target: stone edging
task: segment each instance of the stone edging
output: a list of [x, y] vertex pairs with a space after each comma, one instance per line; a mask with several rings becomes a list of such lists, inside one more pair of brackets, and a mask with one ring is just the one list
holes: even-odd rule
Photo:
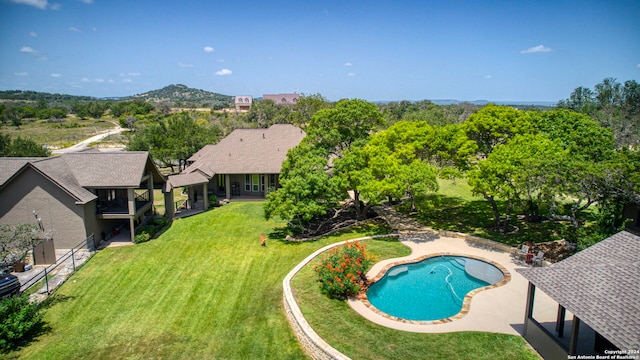
[[474, 295], [482, 291], [492, 289], [507, 284], [511, 279], [511, 274], [506, 268], [499, 264], [490, 260], [478, 256], [460, 253], [440, 252], [421, 256], [417, 258], [404, 260], [387, 264], [374, 278], [370, 280], [370, 284], [377, 282], [386, 274], [388, 270], [395, 266], [416, 263], [426, 259], [441, 256], [461, 256], [478, 260], [485, 262], [497, 267], [505, 276], [500, 282], [475, 289], [466, 294], [463, 300], [462, 308], [459, 313], [450, 317], [442, 319], [430, 321], [421, 321], [405, 319], [390, 315], [381, 311], [371, 304], [368, 300], [366, 293], [359, 295], [358, 299], [372, 311], [381, 316], [391, 320], [403, 323], [418, 325], [434, 325], [452, 322], [465, 316], [470, 310], [471, 300]]
[[398, 237], [397, 233], [387, 235], [377, 235], [359, 238], [336, 243], [326, 246], [316, 251], [307, 257], [288, 273], [283, 282], [283, 302], [287, 319], [306, 353], [314, 359], [331, 360], [335, 359], [342, 360], [349, 360], [350, 358], [338, 351], [323, 340], [311, 327], [304, 317], [296, 301], [291, 288], [291, 281], [296, 274], [306, 265], [323, 252], [332, 248], [343, 245], [349, 242], [359, 241], [376, 238], [391, 237]]
[[[291, 281], [296, 274], [306, 265], [323, 252], [332, 248], [343, 245], [349, 242], [366, 240], [368, 239], [390, 237], [399, 237], [398, 233], [393, 234], [377, 235], [348, 240], [328, 245], [316, 251], [307, 257], [289, 272], [283, 280], [283, 301], [286, 317], [304, 350], [311, 358], [323, 360], [349, 360], [351, 359], [331, 346], [314, 331], [304, 317], [296, 301], [291, 288]], [[513, 252], [514, 248], [497, 242], [465, 234], [449, 231], [441, 230], [437, 232], [440, 236], [449, 237], [461, 238], [508, 252]], [[465, 303], [468, 304], [467, 297], [471, 298], [475, 293], [491, 287], [500, 286], [507, 282], [511, 277], [508, 271], [498, 264], [505, 275], [505, 279], [499, 283], [478, 289], [474, 290], [465, 296]], [[442, 323], [449, 322], [462, 313], [462, 312], [452, 318], [437, 321]], [[417, 259], [411, 259], [406, 262], [415, 262]], [[400, 319], [397, 321], [412, 322], [408, 320]], [[488, 261], [486, 259], [478, 258], [481, 260]], [[468, 307], [466, 311], [462, 316], [468, 312]], [[492, 264], [497, 265], [489, 260]], [[381, 272], [382, 275], [386, 270]]]

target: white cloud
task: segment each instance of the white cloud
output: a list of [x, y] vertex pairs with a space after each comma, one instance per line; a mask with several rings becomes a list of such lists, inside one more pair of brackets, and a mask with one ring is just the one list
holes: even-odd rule
[[130, 72], [126, 74], [129, 76], [141, 76], [141, 73], [137, 72]]
[[216, 50], [212, 47], [208, 46], [205, 46], [203, 50], [208, 53], [213, 52]]
[[492, 75], [485, 75], [484, 78], [487, 79], [491, 79], [492, 77]]
[[544, 46], [543, 45], [539, 45], [520, 51], [521, 54], [540, 53], [543, 53], [552, 51], [552, 49]]
[[124, 79], [123, 82], [126, 83], [131, 83], [134, 82], [130, 79]]
[[216, 62], [221, 63], [225, 62], [224, 61], [224, 59], [219, 59], [217, 60], [216, 61]]
[[32, 37], [36, 37], [38, 36], [37, 32], [33, 31], [28, 34]]
[[61, 74], [59, 73], [53, 73], [52, 72], [51, 77], [57, 78], [61, 77]]
[[351, 62], [348, 62], [344, 63], [344, 66], [352, 66], [352, 63]]
[[114, 83], [114, 80], [110, 79], [106, 82], [110, 83]]
[[231, 75], [232, 73], [232, 71], [228, 69], [222, 69], [216, 72], [215, 71], [215, 75], [223, 76], [226, 75]]
[[98, 78], [94, 80], [99, 83], [104, 83], [105, 81], [104, 79]]
[[635, 66], [640, 69], [640, 63]]
[[347, 76], [352, 77], [356, 76], [357, 75], [353, 72], [349, 72], [348, 71]]
[[61, 8], [61, 4], [57, 3], [53, 3], [49, 5], [49, 8], [53, 10], [59, 10]]
[[36, 52], [33, 48], [26, 46], [22, 46], [24, 47], [20, 48], [20, 52], [27, 53], [36, 53]]
[[47, 8], [48, 4], [48, 0], [9, 0], [12, 2], [18, 4], [23, 4], [35, 7], [43, 10]]
[[88, 78], [84, 77], [79, 81], [84, 82], [90, 82], [90, 80]]
[[91, 0], [80, 0], [80, 2], [87, 4], [91, 4], [95, 1]]
[[81, 30], [75, 27], [72, 26], [68, 28], [70, 31], [77, 32], [81, 32]]
[[186, 67], [184, 68], [190, 67], [194, 67], [194, 65], [193, 64], [189, 64], [180, 62], [178, 62], [178, 66], [181, 67]]
[[27, 72], [18, 72], [13, 74], [15, 75], [13, 76], [22, 77], [29, 76], [29, 73]]

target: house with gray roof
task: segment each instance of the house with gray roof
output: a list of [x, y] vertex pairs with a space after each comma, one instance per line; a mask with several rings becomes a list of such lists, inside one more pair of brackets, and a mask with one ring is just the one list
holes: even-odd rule
[[279, 187], [278, 178], [283, 163], [286, 158], [288, 150], [298, 145], [306, 135], [304, 131], [297, 127], [287, 124], [276, 124], [266, 129], [237, 129], [216, 144], [207, 145], [188, 159], [188, 167], [179, 174], [168, 177], [167, 189], [187, 187], [192, 206], [200, 206], [204, 209], [208, 208], [208, 196], [201, 196], [205, 194], [228, 199], [238, 198], [253, 199], [263, 199], [269, 191]]
[[106, 153], [86, 151], [45, 158], [0, 158], [0, 224], [13, 225], [35, 223], [34, 212], [41, 220], [45, 232], [53, 238], [57, 249], [70, 249], [94, 234], [95, 243], [86, 246], [95, 246], [100, 240], [120, 231], [129, 232], [132, 240], [136, 226], [145, 223], [153, 214], [153, 190], [164, 188], [166, 181], [165, 177], [160, 173], [147, 152], [120, 152]]
[[[640, 351], [640, 301], [638, 297], [640, 286], [640, 236], [628, 231], [622, 231], [564, 260], [547, 267], [517, 269], [529, 282], [523, 336], [545, 359], [567, 359], [569, 355], [580, 355], [615, 354], [610, 351]], [[536, 296], [550, 296], [558, 305], [556, 323], [541, 323], [536, 320], [536, 312], [546, 310], [537, 308]]]

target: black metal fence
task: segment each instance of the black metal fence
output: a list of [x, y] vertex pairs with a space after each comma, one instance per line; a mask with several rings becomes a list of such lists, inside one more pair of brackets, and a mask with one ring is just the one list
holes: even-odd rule
[[34, 292], [48, 297], [57, 287], [63, 284], [66, 280], [70, 276], [95, 254], [94, 237], [93, 234], [72, 248], [57, 259], [55, 264], [51, 264], [43, 269], [37, 271], [35, 275], [21, 284], [21, 293], [37, 286], [42, 287]]

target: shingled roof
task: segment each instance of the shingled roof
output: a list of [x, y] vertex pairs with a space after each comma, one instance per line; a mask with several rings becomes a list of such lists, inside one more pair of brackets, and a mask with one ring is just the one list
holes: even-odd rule
[[10, 158], [0, 158], [0, 186], [4, 185], [6, 182], [28, 163], [45, 158], [38, 158], [16, 157], [12, 157]]
[[214, 145], [207, 145], [188, 160], [194, 162], [184, 171], [188, 173], [198, 170], [210, 177], [216, 174], [279, 174], [288, 150], [298, 145], [306, 135], [304, 131], [292, 125], [286, 124], [276, 124], [267, 129], [237, 129], [218, 143]]
[[147, 152], [120, 152], [116, 153], [82, 152], [80, 153], [67, 153], [59, 156], [46, 158], [0, 158], [0, 187], [4, 186], [10, 179], [28, 166], [34, 169], [74, 197], [78, 203], [86, 203], [95, 199], [95, 195], [88, 188], [129, 188], [138, 186], [146, 171], [150, 172], [156, 185], [164, 184], [165, 180], [153, 163]]
[[640, 303], [638, 296], [640, 285], [640, 237], [629, 232], [622, 231], [564, 260], [547, 267], [518, 269], [517, 271], [533, 284], [606, 338], [620, 349], [640, 349]]

